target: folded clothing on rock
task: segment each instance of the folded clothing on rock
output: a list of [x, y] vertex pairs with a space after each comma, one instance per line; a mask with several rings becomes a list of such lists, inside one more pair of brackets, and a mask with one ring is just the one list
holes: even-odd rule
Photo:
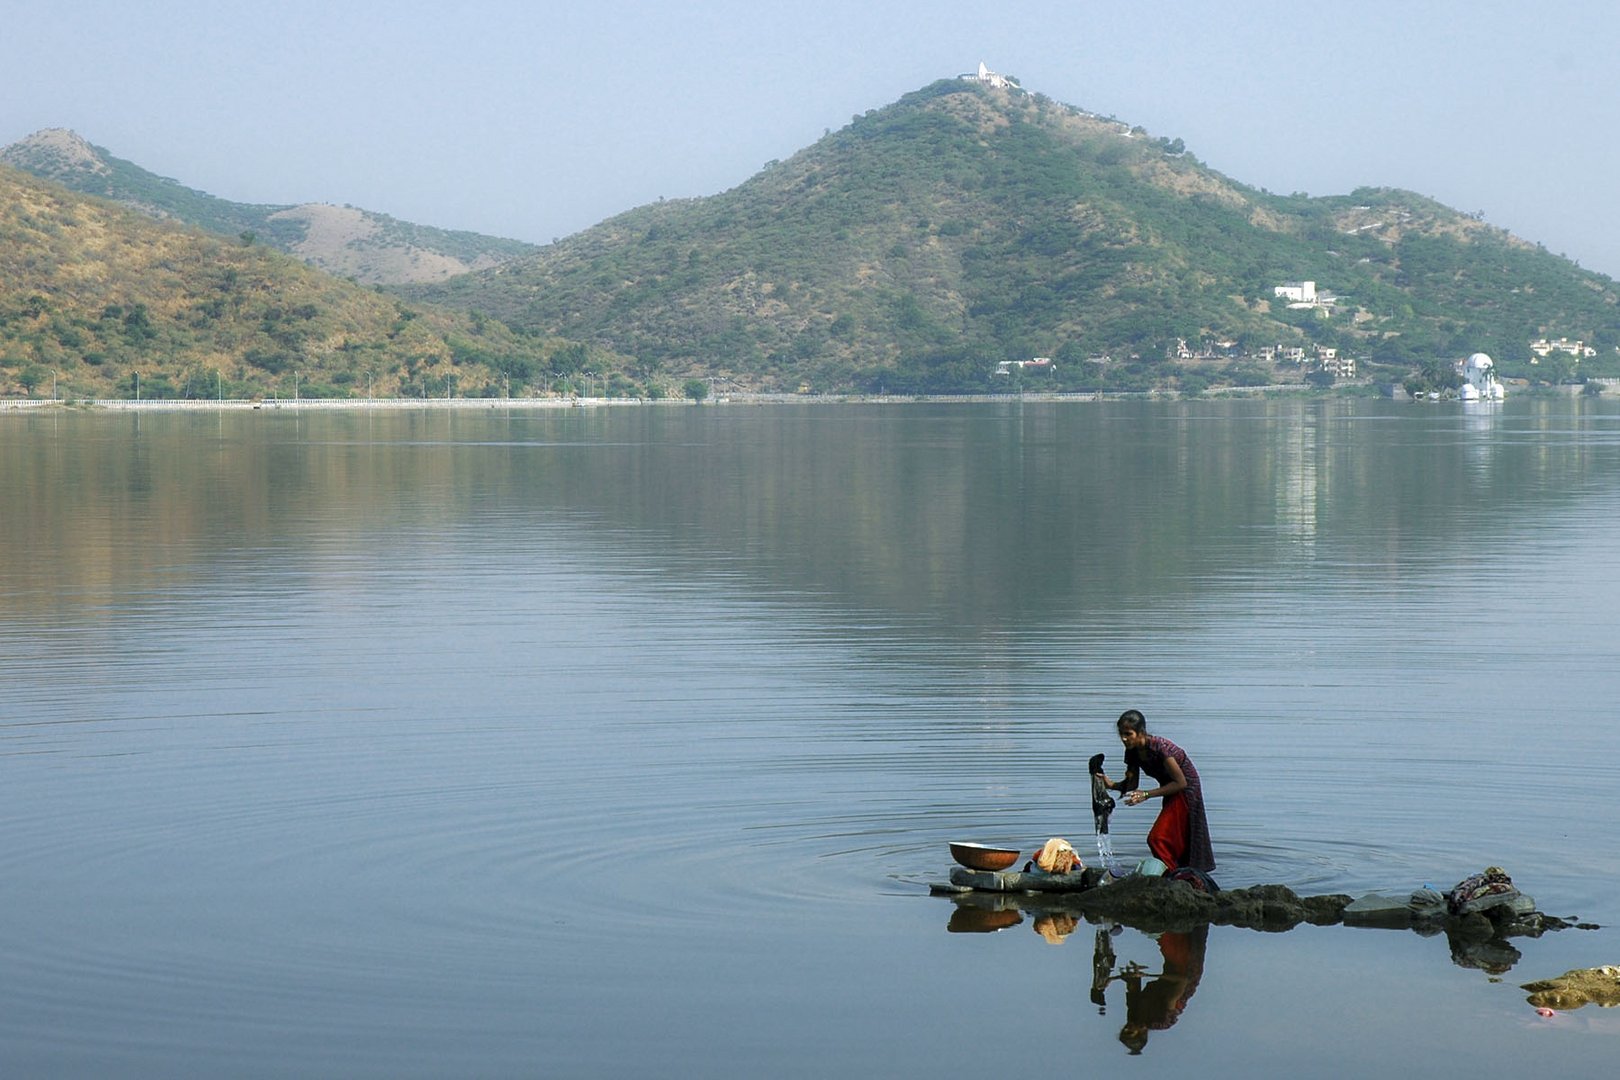
[[1492, 866], [1479, 873], [1464, 879], [1446, 894], [1447, 909], [1451, 914], [1460, 915], [1486, 909], [1511, 900], [1520, 894], [1508, 874], [1500, 867]]

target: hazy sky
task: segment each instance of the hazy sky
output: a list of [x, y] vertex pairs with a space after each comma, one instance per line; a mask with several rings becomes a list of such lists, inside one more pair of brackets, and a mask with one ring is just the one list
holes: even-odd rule
[[1620, 171], [1620, 4], [1612, 0], [1345, 0], [1337, 4], [1200, 0], [959, 2], [693, 0], [689, 4], [494, 0], [355, 2], [0, 0], [0, 145], [45, 127], [69, 127], [116, 155], [210, 193], [242, 202], [342, 202], [427, 224], [546, 242], [656, 198], [716, 194], [903, 93], [985, 63], [1054, 98], [1185, 140], [1188, 150], [1231, 178], [1282, 193], [1340, 194], [1365, 184], [1411, 188], [1593, 267], [1620, 278], [1620, 221], [1609, 194]]

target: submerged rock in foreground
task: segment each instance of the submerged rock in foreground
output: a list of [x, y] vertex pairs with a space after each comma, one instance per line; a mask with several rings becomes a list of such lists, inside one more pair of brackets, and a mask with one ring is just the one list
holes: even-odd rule
[[1531, 992], [1527, 1001], [1533, 1006], [1560, 1010], [1570, 1010], [1586, 1004], [1594, 1004], [1604, 1007], [1620, 1006], [1620, 967], [1607, 965], [1602, 967], [1572, 970], [1555, 978], [1523, 984], [1521, 988]]
[[1142, 874], [1112, 881], [1092, 869], [1082, 874], [994, 873], [954, 870], [951, 886], [935, 886], [935, 893], [954, 894], [964, 900], [974, 896], [991, 898], [1026, 909], [1061, 910], [1095, 919], [1108, 919], [1150, 931], [1190, 929], [1205, 924], [1235, 925], [1270, 931], [1288, 930], [1303, 922], [1326, 926], [1341, 922], [1344, 909], [1353, 901], [1347, 894], [1301, 897], [1283, 885], [1266, 885], [1208, 893], [1182, 881]]
[[1086, 913], [1149, 929], [1183, 929], [1206, 923], [1241, 926], [1264, 931], [1285, 931], [1303, 923], [1330, 925], [1341, 922], [1344, 909], [1353, 901], [1350, 896], [1341, 894], [1301, 897], [1285, 886], [1276, 884], [1226, 890], [1211, 895], [1184, 882], [1146, 875], [1121, 880], [1075, 897]]
[[[1185, 930], [1208, 924], [1240, 926], [1270, 932], [1286, 931], [1301, 924], [1370, 926], [1414, 929], [1421, 933], [1446, 933], [1460, 943], [1497, 941], [1510, 936], [1533, 936], [1574, 924], [1536, 911], [1531, 899], [1515, 893], [1514, 901], [1462, 914], [1451, 914], [1444, 906], [1372, 895], [1357, 899], [1343, 893], [1302, 897], [1279, 883], [1207, 893], [1181, 880], [1139, 875], [1112, 881], [1090, 869], [1081, 874], [1055, 875], [958, 871], [953, 872], [950, 886], [934, 886], [934, 892], [957, 896], [959, 902], [994, 908], [1011, 906], [1038, 912], [1067, 912], [1098, 920], [1108, 919], [1148, 931]], [[1490, 960], [1477, 965], [1490, 968], [1500, 960]]]

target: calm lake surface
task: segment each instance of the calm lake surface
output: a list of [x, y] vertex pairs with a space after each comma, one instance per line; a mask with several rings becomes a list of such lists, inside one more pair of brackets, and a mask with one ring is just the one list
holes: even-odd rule
[[[1517, 984], [1620, 959], [1620, 666], [1620, 404], [1516, 399], [1494, 408], [1353, 401], [770, 406], [376, 413], [0, 414], [0, 1073], [11, 1076], [985, 1076], [999, 1069], [1256, 1075], [1609, 1075], [1620, 1046], [1620, 1009], [1536, 1016]], [[1439, 889], [1497, 863], [1548, 912], [1604, 925], [1514, 941], [1518, 954], [1455, 958], [1446, 937], [1333, 926], [1272, 934], [1219, 926], [1191, 942], [1007, 912], [987, 917], [927, 892], [948, 874], [952, 838], [1034, 848], [1053, 835], [1093, 852], [1085, 758], [1120, 759], [1112, 721], [1127, 706], [1188, 750], [1202, 774], [1223, 886], [1281, 882], [1302, 893]], [[1115, 812], [1115, 847], [1139, 858], [1154, 809]], [[1185, 971], [1192, 949], [1196, 993], [1166, 1014], [1164, 966]], [[1158, 1008], [1140, 1057], [1120, 1039], [1123, 1025]], [[1136, 963], [1149, 975], [1094, 985]]]

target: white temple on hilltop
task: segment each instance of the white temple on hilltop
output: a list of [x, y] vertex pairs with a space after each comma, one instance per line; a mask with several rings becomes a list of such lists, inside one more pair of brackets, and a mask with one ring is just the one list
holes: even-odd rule
[[961, 78], [968, 81], [972, 81], [1003, 89], [1018, 89], [1017, 83], [1007, 77], [989, 70], [981, 60], [976, 73], [964, 74]]

